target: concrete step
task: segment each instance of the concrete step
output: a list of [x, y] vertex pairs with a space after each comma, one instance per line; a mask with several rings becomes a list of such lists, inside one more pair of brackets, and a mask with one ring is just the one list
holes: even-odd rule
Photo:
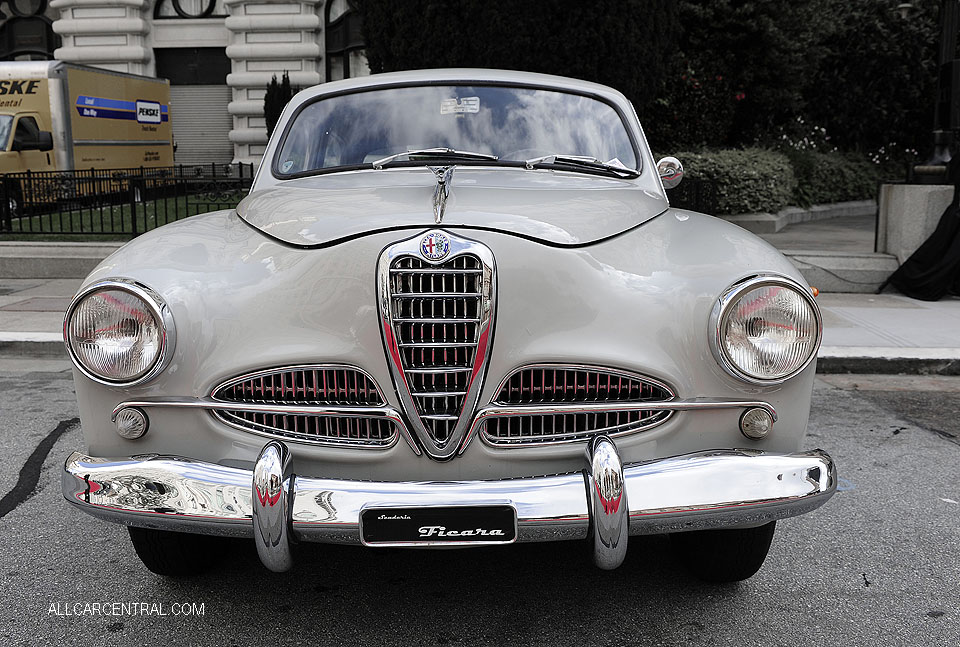
[[775, 214], [761, 213], [721, 216], [726, 220], [757, 234], [767, 234], [776, 233], [790, 225], [806, 222], [838, 218], [865, 216], [874, 216], [877, 211], [877, 203], [873, 200], [863, 200], [812, 206], [807, 209], [796, 207], [788, 207]]
[[47, 279], [84, 277], [105, 258], [125, 243], [121, 242], [64, 242], [52, 243], [21, 241], [0, 242], [0, 277], [13, 279], [30, 278]]
[[883, 283], [900, 265], [894, 255], [879, 253], [859, 253], [813, 250], [781, 250], [795, 265], [808, 283], [823, 292], [858, 293], [875, 293]]

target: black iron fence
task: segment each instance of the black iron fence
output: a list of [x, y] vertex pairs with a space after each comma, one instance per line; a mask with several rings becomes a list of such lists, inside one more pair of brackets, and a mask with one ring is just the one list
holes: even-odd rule
[[248, 192], [253, 180], [253, 164], [211, 164], [204, 165], [126, 169], [92, 169], [72, 171], [28, 172], [0, 176], [0, 233], [18, 235], [107, 235], [115, 237], [134, 237], [144, 232], [171, 222], [204, 212], [233, 208]]

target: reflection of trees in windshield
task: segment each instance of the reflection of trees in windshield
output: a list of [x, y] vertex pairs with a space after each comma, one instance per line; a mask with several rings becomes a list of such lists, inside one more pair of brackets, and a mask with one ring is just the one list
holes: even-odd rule
[[594, 98], [555, 91], [500, 87], [426, 86], [361, 92], [324, 99], [307, 106], [292, 125], [278, 158], [277, 169], [282, 173], [367, 164], [377, 159], [408, 150], [440, 147], [496, 155], [503, 160], [523, 160], [541, 155], [556, 154], [590, 156], [604, 161], [617, 159], [627, 167], [636, 168], [637, 160], [625, 126], [614, 108]]
[[6, 150], [9, 140], [13, 117], [6, 115], [0, 115], [0, 150]]

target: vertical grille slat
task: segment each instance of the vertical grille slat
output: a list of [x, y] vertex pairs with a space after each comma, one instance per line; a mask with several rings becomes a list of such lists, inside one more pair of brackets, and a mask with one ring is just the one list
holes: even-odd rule
[[[504, 380], [495, 401], [495, 405], [523, 407], [566, 403], [571, 404], [592, 404], [664, 402], [675, 397], [671, 389], [651, 378], [599, 368], [556, 366], [531, 366], [517, 370]], [[569, 413], [514, 415], [490, 418], [486, 421], [482, 434], [485, 440], [494, 445], [513, 446], [586, 440], [600, 432], [614, 436], [645, 430], [662, 423], [672, 415], [672, 411], [634, 410], [597, 413]]]
[[[473, 367], [480, 331], [479, 321], [482, 308], [481, 280], [484, 264], [473, 254], [462, 254], [442, 264], [433, 265], [413, 256], [402, 256], [394, 260], [390, 267], [389, 294], [393, 332], [400, 349], [400, 361], [417, 413], [435, 444], [441, 449], [448, 443], [461, 415], [469, 386], [471, 373], [465, 370]], [[429, 394], [453, 394], [435, 398]]]

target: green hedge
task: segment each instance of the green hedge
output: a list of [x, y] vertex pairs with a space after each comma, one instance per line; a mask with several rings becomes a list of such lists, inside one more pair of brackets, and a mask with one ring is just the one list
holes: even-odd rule
[[733, 215], [763, 212], [775, 213], [787, 206], [808, 207], [812, 205], [875, 198], [880, 173], [875, 165], [864, 159], [851, 155], [805, 151], [780, 152], [755, 148], [742, 150], [727, 149], [697, 152], [682, 152], [674, 154], [683, 164], [687, 179], [701, 179], [712, 183], [717, 192], [717, 203], [714, 215]]
[[797, 180], [793, 203], [805, 208], [812, 205], [875, 198], [879, 174], [876, 166], [868, 161], [854, 156], [835, 153], [803, 152], [787, 152]]
[[797, 183], [790, 160], [782, 153], [761, 149], [719, 150], [696, 153], [692, 152], [682, 152], [674, 155], [683, 163], [686, 178], [706, 180], [714, 185], [717, 196], [716, 215], [730, 215], [761, 212], [775, 213], [792, 203]]

